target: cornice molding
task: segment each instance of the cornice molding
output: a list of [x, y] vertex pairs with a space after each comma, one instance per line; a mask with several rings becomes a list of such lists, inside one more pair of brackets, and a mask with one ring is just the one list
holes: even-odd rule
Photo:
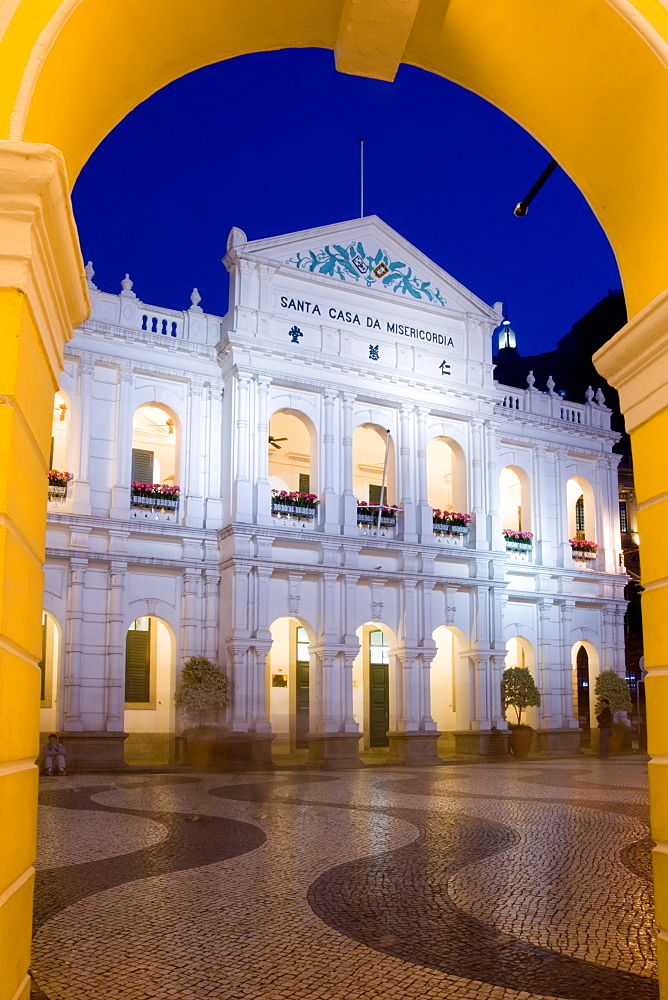
[[596, 352], [593, 359], [597, 369], [619, 392], [621, 408], [624, 415], [627, 431], [632, 432], [661, 410], [668, 407], [668, 289], [653, 300], [624, 326], [615, 336]]
[[0, 141], [0, 225], [3, 235], [0, 257], [0, 288], [16, 290], [25, 295], [53, 371], [57, 373], [62, 369], [64, 344], [71, 338], [74, 329], [87, 318], [90, 308], [83, 262], [69, 194], [69, 183], [63, 156], [56, 148], [45, 144]]

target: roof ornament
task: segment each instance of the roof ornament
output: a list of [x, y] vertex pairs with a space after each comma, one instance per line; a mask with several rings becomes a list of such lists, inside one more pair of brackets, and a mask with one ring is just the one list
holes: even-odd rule
[[93, 282], [95, 272], [92, 261], [88, 261], [85, 267], [85, 273], [87, 281], [88, 288], [92, 290], [96, 290], [98, 286]]
[[534, 376], [533, 370], [530, 371], [526, 378], [527, 383], [530, 391], [534, 389], [535, 382], [536, 380]]
[[192, 312], [197, 312], [201, 313], [203, 311], [199, 304], [201, 301], [201, 297], [197, 289], [198, 288], [194, 287], [190, 296], [191, 305], [188, 310]]
[[587, 405], [592, 405], [592, 401], [594, 397], [594, 391], [590, 384], [586, 389], [585, 396]]
[[237, 227], [232, 227], [229, 232], [227, 242], [227, 250], [228, 252], [233, 249], [246, 243], [247, 241], [247, 237], [244, 231]]
[[599, 386], [596, 391], [595, 396], [596, 401], [599, 406], [605, 406], [605, 397], [602, 391]]
[[551, 375], [547, 379], [546, 385], [549, 395], [556, 395], [554, 391], [556, 384]]
[[129, 274], [127, 272], [124, 278], [120, 282], [122, 290], [120, 294], [124, 296], [129, 297], [136, 298], [136, 294], [132, 290], [134, 282], [130, 278]]

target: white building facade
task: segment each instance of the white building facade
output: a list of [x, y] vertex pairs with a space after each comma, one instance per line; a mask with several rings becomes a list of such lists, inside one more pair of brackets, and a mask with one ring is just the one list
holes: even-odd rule
[[[493, 378], [491, 334], [502, 318], [379, 220], [374, 217], [251, 243], [239, 229], [231, 230], [225, 262], [231, 276], [229, 313], [223, 318], [203, 313], [196, 293], [183, 313], [142, 304], [126, 275], [119, 296], [97, 290], [89, 273], [93, 312], [66, 348], [65, 369], [55, 404], [52, 467], [72, 474], [66, 493], [50, 486], [43, 636], [42, 729], [59, 731], [81, 766], [174, 762], [185, 720], [174, 707], [174, 690], [185, 658], [203, 654], [221, 665], [232, 681], [225, 728], [252, 763], [307, 747], [315, 765], [355, 766], [360, 750], [377, 750], [396, 763], [433, 763], [439, 750], [481, 757], [499, 752], [498, 732], [506, 729], [499, 682], [505, 665], [528, 666], [542, 695], [541, 707], [528, 711], [539, 751], [562, 753], [578, 750], [578, 666], [592, 692], [597, 671], [610, 668], [624, 676], [624, 575], [620, 567], [616, 438], [604, 402], [566, 403], [555, 391], [501, 387]], [[470, 514], [467, 533], [434, 517], [434, 509]], [[583, 539], [595, 544], [588, 552], [571, 543]], [[160, 484], [161, 495], [136, 483]]]

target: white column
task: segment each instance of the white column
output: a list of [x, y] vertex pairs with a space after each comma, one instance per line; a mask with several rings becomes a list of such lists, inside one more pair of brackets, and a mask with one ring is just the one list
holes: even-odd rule
[[471, 724], [472, 731], [480, 731], [490, 729], [491, 724], [488, 698], [490, 666], [490, 656], [473, 651], [471, 657], [474, 669], [474, 717]]
[[124, 598], [127, 573], [127, 563], [114, 561], [110, 565], [110, 574], [107, 604], [108, 638], [106, 657], [106, 699], [105, 710], [107, 731], [124, 731], [125, 679], [125, 658], [126, 630], [124, 616]]
[[616, 609], [610, 605], [606, 605], [601, 610], [601, 648], [600, 671], [609, 670], [615, 670], [617, 673], [617, 661], [615, 645], [615, 615]]
[[266, 666], [268, 656], [271, 646], [271, 641], [263, 641], [255, 640], [248, 652], [248, 670], [249, 682], [248, 689], [249, 716], [250, 730], [259, 733], [271, 733], [271, 725], [268, 715], [268, 674]]
[[204, 655], [214, 662], [218, 662], [218, 630], [217, 625], [218, 617], [217, 613], [219, 598], [219, 592], [220, 576], [216, 573], [207, 572], [204, 581], [204, 602], [205, 606], [204, 629]]
[[268, 477], [268, 436], [269, 432], [268, 401], [271, 378], [266, 376], [257, 376], [257, 430], [256, 461], [256, 520], [258, 524], [267, 525], [272, 525], [271, 504], [271, 488]]
[[218, 383], [207, 388], [207, 411], [206, 428], [207, 432], [205, 442], [206, 454], [204, 482], [205, 512], [205, 528], [216, 530], [222, 528], [222, 495], [221, 466], [222, 448], [221, 435], [223, 431], [222, 424], [222, 385]]
[[561, 668], [561, 704], [562, 728], [569, 729], [579, 729], [579, 721], [575, 714], [574, 701], [572, 654], [572, 632], [573, 604], [563, 603], [560, 607]]
[[531, 487], [532, 521], [530, 530], [534, 533], [534, 560], [543, 565], [552, 565], [554, 559], [546, 515], [547, 511], [547, 495], [550, 489], [547, 465], [547, 450], [543, 444], [537, 443], [534, 447], [532, 453], [532, 478]]
[[203, 415], [203, 386], [194, 381], [189, 385], [188, 425], [181, 428], [181, 440], [187, 454], [181, 456], [185, 474], [183, 483], [181, 504], [184, 508], [185, 524], [190, 527], [201, 528], [203, 524], [203, 480], [201, 460], [201, 450], [205, 439]]
[[540, 599], [537, 605], [538, 642], [536, 680], [541, 696], [541, 703], [539, 714], [541, 729], [559, 728], [561, 721], [561, 685], [560, 681], [561, 667], [559, 655], [559, 645], [552, 633], [552, 614], [554, 605], [552, 600]]
[[[475, 548], [488, 549], [487, 525], [483, 507], [483, 486], [482, 439], [482, 423], [480, 419], [475, 418], [470, 421], [471, 445], [471, 463], [470, 468], [471, 482], [470, 497], [471, 495], [472, 531], [473, 538], [471, 540]], [[498, 494], [499, 484], [498, 482], [488, 484], [490, 492]], [[493, 539], [494, 547], [500, 547], [501, 543], [500, 539]]]
[[500, 506], [499, 501], [500, 497], [499, 480], [500, 471], [498, 467], [498, 455], [499, 451], [496, 425], [488, 419], [484, 424], [484, 429], [486, 452], [486, 480], [484, 493], [487, 499], [487, 510], [488, 514], [486, 526], [491, 539], [495, 540], [493, 547], [498, 547], [502, 544]]
[[250, 386], [251, 378], [248, 373], [240, 372], [233, 384], [236, 395], [236, 441], [234, 495], [232, 519], [237, 521], [251, 524], [253, 519], [250, 475], [250, 454], [249, 431], [250, 409]]
[[414, 406], [407, 404], [402, 404], [399, 413], [399, 440], [400, 478], [399, 501], [403, 509], [402, 517], [403, 533], [403, 540], [407, 542], [418, 542], [417, 534], [416, 511], [414, 501], [416, 486], [414, 481], [412, 460], [413, 452], [413, 430]]
[[344, 490], [344, 534], [355, 536], [359, 534], [357, 523], [357, 507], [356, 498], [353, 491], [353, 408], [355, 400], [355, 395], [344, 391], [341, 395], [343, 433], [342, 438], [343, 454], [342, 458], [343, 464], [343, 473], [342, 478]]
[[79, 367], [78, 379], [79, 383], [78, 412], [76, 442], [74, 451], [76, 464], [72, 471], [75, 479], [70, 488], [73, 494], [72, 513], [79, 515], [90, 515], [89, 455], [90, 451], [92, 395], [92, 386], [94, 371], [94, 363], [87, 360], [81, 360]]
[[235, 732], [248, 732], [250, 727], [249, 723], [250, 711], [248, 692], [248, 641], [233, 642], [228, 643], [228, 658], [231, 665], [231, 689], [232, 699], [231, 710], [232, 716], [230, 724], [231, 730]]
[[428, 500], [427, 451], [427, 420], [429, 413], [429, 407], [418, 406], [414, 409], [417, 417], [417, 481], [418, 507], [416, 521], [417, 532], [421, 538], [429, 541], [433, 540], [433, 512]]
[[318, 468], [322, 470], [322, 495], [320, 507], [320, 524], [326, 533], [340, 534], [340, 497], [335, 488], [334, 473], [334, 410], [337, 394], [332, 390], [327, 389], [322, 395], [323, 417], [323, 437], [322, 460]]
[[182, 606], [181, 629], [182, 656], [184, 660], [201, 654], [198, 632], [199, 632], [197, 610], [199, 591], [200, 575], [192, 572], [186, 572], [183, 577]]
[[69, 578], [64, 667], [64, 731], [84, 731], [84, 726], [81, 711], [81, 691], [83, 640], [83, 605], [87, 560], [71, 560]]
[[114, 475], [114, 483], [112, 487], [111, 516], [127, 520], [129, 515], [132, 459], [133, 415], [131, 401], [131, 394], [133, 382], [133, 374], [129, 364], [119, 366], [117, 388], [117, 400], [115, 420], [116, 428], [115, 439], [117, 448]]

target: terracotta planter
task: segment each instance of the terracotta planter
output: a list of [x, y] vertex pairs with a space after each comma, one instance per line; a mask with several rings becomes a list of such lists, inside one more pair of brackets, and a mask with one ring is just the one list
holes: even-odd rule
[[197, 767], [211, 767], [213, 763], [220, 737], [219, 730], [212, 729], [203, 729], [193, 730], [185, 734], [189, 760], [191, 765]]
[[513, 756], [519, 758], [527, 758], [530, 752], [533, 736], [533, 729], [515, 729], [510, 731], [509, 746]]

